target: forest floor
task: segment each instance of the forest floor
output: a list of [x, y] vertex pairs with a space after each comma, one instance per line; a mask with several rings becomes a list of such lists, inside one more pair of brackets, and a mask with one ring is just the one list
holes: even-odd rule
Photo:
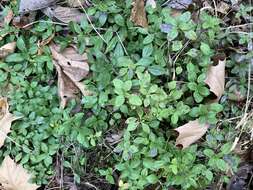
[[253, 42], [253, 4], [249, 0], [105, 0], [0, 0], [0, 190], [49, 190], [53, 189], [82, 190], [223, 190], [240, 190], [253, 189], [253, 149], [252, 145], [253, 131]]

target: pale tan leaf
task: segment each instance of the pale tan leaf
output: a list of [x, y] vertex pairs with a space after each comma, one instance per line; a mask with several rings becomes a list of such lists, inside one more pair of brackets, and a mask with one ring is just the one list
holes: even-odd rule
[[58, 92], [61, 102], [60, 100], [60, 105], [63, 109], [64, 108], [69, 100], [75, 98], [79, 91], [78, 87], [77, 87], [71, 79], [64, 73], [63, 73], [61, 68], [55, 61], [53, 62], [56, 68], [58, 75]]
[[25, 13], [34, 11], [38, 10], [43, 9], [52, 5], [56, 3], [58, 1], [56, 0], [20, 0], [19, 9], [19, 13]]
[[7, 24], [8, 25], [11, 21], [13, 19], [14, 15], [13, 11], [10, 9], [9, 9], [7, 14], [4, 18], [4, 24]]
[[55, 18], [57, 20], [67, 24], [72, 21], [79, 23], [84, 16], [85, 18], [85, 15], [76, 8], [65, 7], [59, 6], [55, 6], [57, 7], [49, 7], [43, 10], [44, 14], [51, 18]]
[[207, 79], [206, 77], [205, 82], [209, 87], [211, 92], [213, 92], [217, 97], [217, 99], [220, 99], [224, 92], [225, 78], [225, 68], [226, 60], [222, 60], [224, 61], [219, 61], [219, 63], [215, 66], [211, 66], [209, 69], [207, 75]]
[[79, 81], [83, 79], [88, 75], [89, 71], [89, 66], [87, 62], [87, 56], [78, 54], [73, 48], [66, 48], [62, 53], [58, 53], [60, 52], [56, 50], [59, 49], [53, 43], [50, 47], [52, 52], [52, 55], [53, 57], [62, 68], [64, 73], [70, 77], [72, 79], [76, 81]]
[[30, 178], [31, 180], [31, 175], [29, 175], [27, 171], [20, 165], [18, 165], [8, 156], [6, 156], [0, 167], [0, 184], [3, 186], [4, 190], [35, 190], [40, 187], [36, 185], [29, 182]]
[[136, 24], [138, 26], [147, 27], [148, 25], [146, 14], [145, 8], [145, 4], [144, 0], [134, 0], [133, 3], [133, 7], [132, 7], [130, 20]]
[[86, 54], [82, 55], [78, 54], [74, 48], [73, 47], [67, 48], [62, 52], [60, 54], [59, 50], [60, 48], [54, 44], [51, 44], [50, 47], [54, 61], [53, 62], [57, 70], [58, 76], [58, 93], [61, 100], [61, 107], [63, 107], [64, 108], [69, 100], [72, 99], [76, 98], [79, 91], [85, 96], [90, 95], [90, 92], [87, 90], [85, 85], [81, 82], [80, 81], [82, 80], [88, 75], [89, 71], [89, 66], [87, 62], [87, 58]]
[[190, 122], [182, 126], [175, 129], [179, 134], [179, 135], [176, 140], [176, 145], [182, 145], [183, 148], [185, 148], [189, 146], [193, 143], [200, 139], [206, 132], [208, 128], [208, 125], [206, 124], [200, 124], [198, 120], [193, 120], [195, 121], [190, 121]]
[[4, 45], [5, 46], [0, 47], [0, 59], [4, 58], [15, 51], [16, 46], [16, 42], [11, 42]]
[[19, 118], [14, 116], [10, 113], [9, 112], [9, 106], [6, 98], [0, 98], [0, 149], [4, 144], [4, 142], [6, 138], [8, 133], [10, 133], [11, 123]]

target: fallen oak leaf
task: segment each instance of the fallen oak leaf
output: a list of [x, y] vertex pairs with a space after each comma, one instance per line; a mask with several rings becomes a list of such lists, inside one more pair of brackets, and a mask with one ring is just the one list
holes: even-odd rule
[[225, 68], [226, 60], [221, 61], [220, 59], [218, 63], [216, 66], [212, 66], [208, 69], [207, 76], [204, 82], [209, 86], [211, 92], [213, 92], [216, 96], [218, 101], [220, 99], [224, 92], [225, 80]]
[[58, 75], [58, 93], [60, 97], [61, 101], [61, 107], [64, 108], [69, 100], [75, 98], [80, 90], [84, 96], [86, 96], [90, 95], [90, 92], [86, 89], [85, 85], [81, 82], [80, 81], [84, 79], [88, 74], [89, 70], [89, 66], [87, 62], [87, 57], [85, 54], [83, 55], [78, 54], [73, 47], [69, 48], [67, 48], [61, 53], [59, 53], [60, 48], [54, 44], [51, 44], [50, 47], [54, 61], [53, 62], [54, 66], [55, 65]]
[[53, 44], [52, 45], [51, 43], [50, 48], [52, 52], [52, 55], [55, 60], [58, 61], [59, 66], [62, 67], [64, 73], [66, 74], [72, 79], [76, 81], [80, 81], [86, 77], [88, 75], [89, 71], [89, 66], [87, 62], [87, 58], [86, 54], [81, 55], [76, 52], [73, 48], [73, 47], [66, 48], [62, 53], [59, 53], [60, 49], [60, 48]]
[[0, 183], [4, 189], [5, 190], [35, 190], [40, 187], [35, 184], [29, 183], [30, 178], [31, 180], [31, 176], [21, 165], [17, 165], [9, 156], [6, 156], [2, 163], [2, 164], [0, 167]]
[[76, 98], [77, 93], [78, 95], [79, 90], [78, 88], [70, 78], [64, 73], [63, 72], [60, 66], [54, 61], [53, 62], [54, 66], [55, 65], [58, 75], [58, 92], [60, 99], [60, 107], [64, 108], [69, 100]]
[[16, 42], [12, 42], [8, 43], [0, 47], [0, 59], [2, 59], [9, 55], [9, 54], [14, 53], [16, 46]]
[[136, 25], [144, 27], [147, 27], [148, 25], [146, 14], [145, 8], [145, 4], [144, 0], [134, 0], [133, 3], [133, 7], [132, 7], [130, 20], [136, 24]]
[[11, 123], [16, 120], [20, 118], [21, 117], [16, 117], [9, 113], [9, 106], [6, 98], [0, 98], [0, 149], [4, 144], [4, 142], [6, 138], [8, 133], [10, 133]]
[[183, 149], [188, 147], [193, 143], [200, 139], [206, 132], [208, 128], [208, 124], [200, 124], [198, 120], [193, 120], [195, 121], [191, 121], [184, 125], [175, 129], [178, 133], [179, 134], [176, 140], [176, 145], [182, 145]]

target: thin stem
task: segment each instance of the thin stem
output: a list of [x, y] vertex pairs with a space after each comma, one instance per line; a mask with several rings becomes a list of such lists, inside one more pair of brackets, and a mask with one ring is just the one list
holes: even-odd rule
[[88, 19], [89, 22], [93, 29], [103, 41], [107, 44], [107, 43], [103, 37], [98, 31], [93, 24], [91, 20], [84, 7], [80, 1], [81, 0], [78, 0], [78, 2], [85, 14], [87, 19]]

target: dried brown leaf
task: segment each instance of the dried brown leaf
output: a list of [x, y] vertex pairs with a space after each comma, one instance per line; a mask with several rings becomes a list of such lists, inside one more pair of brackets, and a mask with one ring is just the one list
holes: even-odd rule
[[11, 21], [13, 19], [14, 15], [13, 11], [10, 9], [9, 9], [7, 14], [4, 18], [4, 24], [7, 24], [8, 25]]
[[215, 66], [211, 66], [208, 71], [206, 81], [205, 79], [205, 83], [209, 86], [211, 92], [212, 92], [217, 96], [217, 100], [219, 100], [221, 96], [222, 96], [224, 92], [225, 78], [225, 68], [226, 60], [222, 60], [224, 61], [219, 61], [219, 63]]
[[49, 17], [53, 19], [55, 19], [59, 21], [67, 24], [72, 21], [79, 23], [84, 16], [85, 18], [85, 15], [76, 8], [65, 7], [59, 6], [55, 6], [57, 7], [49, 7], [43, 10], [44, 14], [45, 14]]
[[60, 66], [54, 61], [55, 62], [53, 62], [56, 68], [58, 75], [58, 93], [61, 100], [60, 105], [63, 109], [64, 108], [69, 100], [76, 98], [77, 93], [78, 95], [79, 90], [78, 88], [70, 78], [64, 73], [63, 72]]
[[134, 0], [133, 3], [133, 7], [132, 7], [130, 20], [134, 22], [137, 26], [147, 27], [148, 25], [146, 14], [145, 8], [145, 4], [144, 0]]
[[19, 13], [25, 13], [38, 10], [43, 9], [52, 5], [53, 4], [54, 4], [58, 1], [56, 0], [20, 0], [19, 11]]
[[16, 42], [11, 42], [4, 45], [5, 46], [0, 47], [0, 59], [3, 59], [4, 58], [15, 51], [16, 46]]
[[9, 106], [6, 98], [0, 98], [0, 149], [4, 144], [4, 142], [6, 138], [8, 133], [10, 133], [11, 123], [19, 118], [14, 116], [10, 113], [9, 112]]
[[195, 121], [190, 121], [190, 122], [182, 126], [175, 129], [179, 134], [179, 135], [176, 140], [176, 145], [182, 145], [183, 148], [187, 148], [189, 146], [193, 143], [200, 139], [206, 132], [208, 128], [208, 125], [206, 124], [200, 124], [198, 120], [193, 120]]
[[35, 190], [40, 187], [34, 184], [28, 182], [31, 178], [31, 174], [30, 176], [27, 171], [20, 165], [18, 165], [8, 156], [6, 156], [0, 167], [0, 183], [4, 189], [5, 190]]
[[82, 82], [79, 82], [82, 80], [88, 75], [89, 71], [89, 66], [87, 62], [87, 58], [86, 54], [82, 55], [78, 54], [73, 47], [67, 48], [62, 52], [60, 54], [59, 49], [59, 47], [51, 43], [50, 47], [54, 60], [54, 64], [57, 70], [58, 74], [58, 93], [60, 97], [61, 101], [61, 107], [65, 107], [67, 103], [70, 99], [76, 98], [79, 91], [85, 96], [89, 95], [90, 93]]

